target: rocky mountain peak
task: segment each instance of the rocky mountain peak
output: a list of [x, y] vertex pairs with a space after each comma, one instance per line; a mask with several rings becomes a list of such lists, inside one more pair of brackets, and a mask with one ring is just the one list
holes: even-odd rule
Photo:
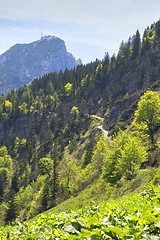
[[15, 88], [16, 89], [25, 84], [27, 84], [37, 77], [41, 77], [46, 74], [50, 72], [59, 72], [60, 70], [65, 71], [66, 68], [70, 70], [78, 65], [78, 63], [70, 52], [68, 54], [65, 44], [63, 40], [55, 36], [44, 36], [40, 40], [27, 44], [17, 44], [13, 46], [3, 54], [0, 57], [0, 94], [4, 93]]

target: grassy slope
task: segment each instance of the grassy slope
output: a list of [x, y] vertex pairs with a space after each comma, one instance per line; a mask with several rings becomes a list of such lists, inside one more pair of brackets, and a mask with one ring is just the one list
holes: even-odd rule
[[[80, 192], [77, 196], [73, 197], [73, 196], [69, 199], [61, 203], [55, 207], [45, 212], [44, 211], [44, 215], [49, 216], [52, 214], [60, 214], [60, 212], [64, 212], [70, 209], [77, 211], [81, 208], [85, 208], [88, 206], [98, 204], [102, 204], [102, 202], [108, 202], [112, 204], [118, 204], [119, 202], [123, 202], [127, 198], [131, 199], [134, 198], [135, 194], [140, 192], [147, 188], [151, 184], [156, 184], [156, 185], [160, 184], [160, 167], [158, 168], [149, 168], [140, 170], [136, 178], [131, 181], [125, 181], [123, 178], [117, 185], [113, 186], [107, 183], [102, 179], [96, 180], [84, 190]], [[102, 120], [93, 117], [93, 120], [90, 127], [84, 137], [86, 141], [92, 131], [98, 126], [102, 125]], [[41, 213], [37, 217], [27, 222], [29, 224], [34, 225], [34, 221], [40, 217], [41, 217]], [[156, 135], [157, 140], [159, 137], [159, 132], [158, 131]], [[79, 149], [79, 147], [83, 147], [83, 144], [77, 148], [77, 152]], [[6, 227], [2, 232], [8, 231]], [[11, 232], [12, 230], [14, 228], [11, 228]], [[38, 237], [34, 239], [39, 239]], [[6, 238], [1, 238], [4, 239]], [[30, 238], [33, 239], [35, 238]], [[84, 239], [86, 238], [81, 238]]]
[[141, 170], [137, 176], [137, 178], [127, 182], [122, 180], [120, 183], [115, 186], [110, 186], [112, 185], [108, 184], [101, 179], [96, 180], [92, 185], [88, 186], [85, 190], [80, 193], [76, 197], [72, 197], [64, 202], [61, 203], [55, 207], [45, 212], [44, 214], [48, 215], [50, 213], [57, 214], [62, 211], [66, 211], [69, 209], [77, 210], [85, 206], [90, 205], [95, 202], [97, 204], [103, 201], [107, 201], [111, 202], [124, 197], [129, 196], [134, 196], [134, 194], [138, 193], [144, 190], [151, 184], [160, 184], [160, 172], [160, 168], [149, 168], [151, 169]]
[[[107, 201], [101, 201], [107, 198], [107, 194], [102, 193], [100, 198], [100, 192], [99, 188], [93, 195], [93, 186], [96, 188], [98, 183], [94, 183], [92, 187], [86, 190], [76, 197], [68, 200], [64, 203], [51, 210], [40, 215], [35, 219], [23, 223], [13, 227], [2, 228], [0, 234], [1, 239], [7, 239], [7, 231], [12, 239], [63, 239], [71, 239], [69, 240], [80, 239], [94, 240], [103, 239], [159, 239], [160, 235], [160, 214], [159, 210], [160, 204], [160, 188], [150, 187], [141, 195], [134, 194], [137, 190], [131, 193], [132, 189], [128, 190], [124, 196], [115, 199], [115, 194], [120, 194], [119, 190], [122, 189], [117, 187], [111, 192], [110, 190], [110, 199]], [[146, 178], [148, 181], [153, 173], [147, 171], [143, 178], [143, 183], [146, 184]], [[83, 200], [84, 205], [90, 203], [90, 206], [83, 206], [81, 209], [74, 211], [68, 208], [72, 207], [72, 209], [80, 207], [80, 202]], [[91, 200], [99, 198], [96, 202]], [[62, 212], [67, 208], [68, 212]], [[54, 215], [55, 212], [59, 213], [58, 215]], [[142, 184], [142, 188], [146, 188]]]

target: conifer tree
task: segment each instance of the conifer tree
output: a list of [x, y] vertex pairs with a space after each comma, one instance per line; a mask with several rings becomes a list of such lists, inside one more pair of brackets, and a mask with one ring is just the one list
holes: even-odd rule
[[58, 162], [59, 164], [58, 158], [58, 154], [56, 150], [51, 156], [53, 163], [52, 175], [51, 180], [51, 206], [55, 206], [56, 195], [58, 190]]
[[156, 35], [159, 39], [160, 35], [160, 20], [158, 22], [157, 20], [155, 27]]
[[49, 191], [49, 184], [50, 186], [49, 182], [50, 184], [49, 177], [47, 177], [42, 190], [41, 201], [42, 211], [43, 211], [47, 210], [49, 203], [49, 194], [50, 196]]
[[12, 225], [12, 223], [16, 218], [18, 214], [17, 213], [18, 207], [16, 199], [14, 190], [12, 188], [9, 195], [10, 195], [10, 201], [8, 203], [8, 209], [6, 210], [5, 219], [5, 223], [7, 224], [11, 223]]
[[139, 56], [139, 55], [141, 44], [140, 34], [138, 30], [137, 30], [135, 35], [133, 36], [132, 43], [132, 59], [134, 59]]

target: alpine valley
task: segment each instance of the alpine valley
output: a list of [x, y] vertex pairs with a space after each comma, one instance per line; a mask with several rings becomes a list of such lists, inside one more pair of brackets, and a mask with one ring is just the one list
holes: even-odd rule
[[[75, 59], [66, 52], [64, 42], [55, 37], [47, 37], [29, 45], [16, 45], [6, 52], [0, 59], [1, 64], [0, 71], [2, 75], [5, 68], [5, 81], [7, 92], [4, 92], [4, 83], [1, 83], [1, 92], [7, 94], [0, 97], [0, 223], [2, 227], [0, 233], [0, 239], [84, 239], [88, 240], [107, 239], [160, 239], [160, 142], [160, 20], [145, 29], [142, 38], [138, 30], [126, 42], [122, 41], [117, 55], [110, 56], [106, 54], [103, 60], [98, 60], [85, 65], [76, 63]], [[29, 84], [16, 89], [19, 85], [14, 86], [14, 82], [18, 75], [18, 82]], [[51, 51], [52, 40], [56, 45], [56, 50]], [[60, 60], [60, 65], [53, 64], [55, 58]], [[19, 71], [17, 65], [22, 65]], [[33, 77], [41, 76], [31, 81]]]

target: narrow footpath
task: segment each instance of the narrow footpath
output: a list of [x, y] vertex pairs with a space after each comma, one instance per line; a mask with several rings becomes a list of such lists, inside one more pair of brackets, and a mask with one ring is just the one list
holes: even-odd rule
[[[112, 140], [111, 137], [108, 136], [108, 131], [103, 128], [103, 125], [101, 125], [96, 127], [104, 132], [104, 137], [108, 139], [110, 142]], [[103, 121], [105, 119], [98, 116], [94, 115], [90, 115], [93, 116], [95, 118], [96, 118]]]

